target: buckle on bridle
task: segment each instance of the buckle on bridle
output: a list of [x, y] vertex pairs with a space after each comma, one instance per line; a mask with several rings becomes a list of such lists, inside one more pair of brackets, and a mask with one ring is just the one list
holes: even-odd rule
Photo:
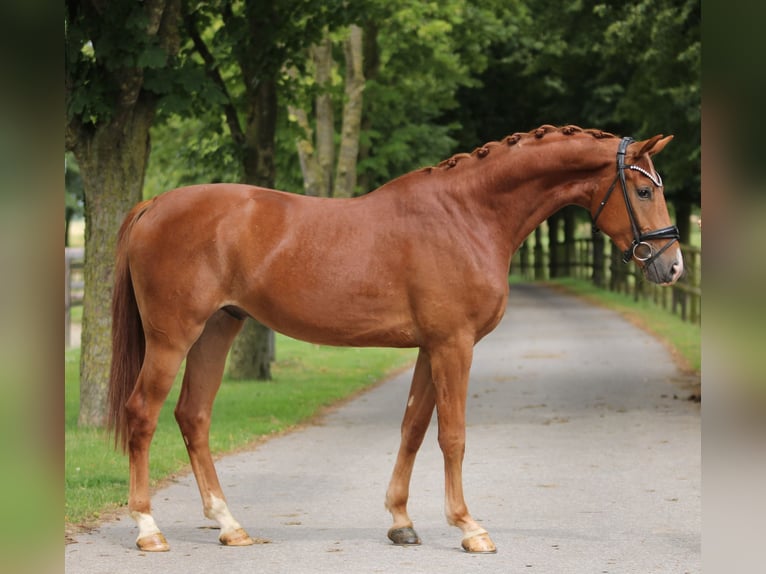
[[652, 247], [648, 242], [641, 241], [633, 244], [632, 249], [632, 257], [636, 258], [639, 261], [644, 262], [648, 260], [652, 257], [654, 251]]

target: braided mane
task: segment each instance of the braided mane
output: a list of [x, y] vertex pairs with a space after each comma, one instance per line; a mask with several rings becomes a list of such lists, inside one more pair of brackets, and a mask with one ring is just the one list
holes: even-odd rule
[[483, 158], [487, 156], [493, 148], [500, 146], [513, 146], [519, 142], [522, 138], [530, 138], [541, 139], [546, 135], [552, 133], [559, 133], [568, 136], [580, 133], [587, 134], [597, 139], [614, 138], [619, 136], [601, 130], [593, 129], [584, 129], [578, 126], [573, 125], [569, 125], [561, 127], [546, 124], [526, 133], [521, 133], [517, 132], [511, 135], [507, 136], [501, 141], [495, 141], [489, 142], [475, 149], [470, 153], [458, 153], [447, 159], [440, 162], [437, 166], [424, 168], [429, 174], [432, 169], [441, 168], [449, 169], [456, 166], [459, 161], [463, 159], [472, 157]]

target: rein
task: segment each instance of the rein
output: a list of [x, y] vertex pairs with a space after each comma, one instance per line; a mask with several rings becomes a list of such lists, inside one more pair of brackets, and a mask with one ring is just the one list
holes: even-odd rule
[[[617, 175], [602, 200], [593, 218], [593, 234], [598, 233], [599, 229], [596, 224], [599, 217], [616, 186], [617, 182], [620, 182], [627, 211], [634, 239], [631, 245], [623, 252], [622, 261], [627, 264], [634, 257], [639, 261], [649, 265], [675, 242], [680, 240], [680, 234], [678, 229], [675, 225], [643, 233], [641, 232], [630, 200], [625, 178], [625, 168], [637, 171], [649, 178], [656, 187], [662, 187], [662, 180], [657, 172], [656, 178], [646, 170], [636, 165], [625, 165], [625, 156], [628, 145], [634, 141], [632, 137], [623, 137], [620, 143], [617, 152]], [[658, 239], [670, 239], [656, 253], [653, 248], [647, 241]]]

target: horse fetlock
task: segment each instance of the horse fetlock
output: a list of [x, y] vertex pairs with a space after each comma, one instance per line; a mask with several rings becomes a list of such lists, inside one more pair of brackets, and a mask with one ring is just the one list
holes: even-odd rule
[[136, 542], [137, 547], [142, 551], [153, 552], [163, 552], [169, 550], [169, 544], [161, 532], [153, 518], [150, 514], [136, 511], [132, 511], [131, 516], [135, 521], [139, 529], [139, 533]]
[[209, 501], [205, 504], [204, 513], [207, 518], [214, 520], [220, 525], [222, 534], [242, 530], [241, 526], [231, 513], [225, 500], [214, 495], [210, 495]]

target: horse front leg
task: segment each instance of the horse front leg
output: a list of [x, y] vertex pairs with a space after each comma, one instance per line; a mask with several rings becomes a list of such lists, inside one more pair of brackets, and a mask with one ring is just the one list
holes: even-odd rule
[[228, 546], [243, 546], [255, 543], [230, 512], [217, 475], [209, 446], [209, 433], [213, 403], [222, 380], [227, 353], [236, 335], [242, 327], [242, 321], [230, 316], [223, 311], [219, 311], [209, 319], [201, 336], [188, 353], [181, 394], [175, 410], [175, 416], [183, 437], [203, 503], [203, 512], [206, 517], [217, 522], [220, 526], [219, 543]]
[[435, 395], [431, 377], [430, 360], [425, 351], [421, 349], [418, 355], [401, 429], [401, 439], [399, 451], [387, 492], [385, 506], [392, 514], [393, 524], [388, 533], [389, 540], [398, 545], [420, 545], [420, 539], [415, 531], [407, 510], [410, 482], [415, 459], [429, 425], [435, 405]]
[[460, 528], [464, 534], [461, 545], [464, 550], [471, 553], [496, 553], [496, 547], [486, 530], [473, 519], [468, 509], [464, 498], [462, 479], [462, 466], [465, 449], [465, 414], [468, 382], [473, 350], [473, 339], [466, 338], [431, 350], [431, 370], [435, 392], [439, 432], [438, 441], [444, 457], [445, 477], [445, 512], [448, 523]]

